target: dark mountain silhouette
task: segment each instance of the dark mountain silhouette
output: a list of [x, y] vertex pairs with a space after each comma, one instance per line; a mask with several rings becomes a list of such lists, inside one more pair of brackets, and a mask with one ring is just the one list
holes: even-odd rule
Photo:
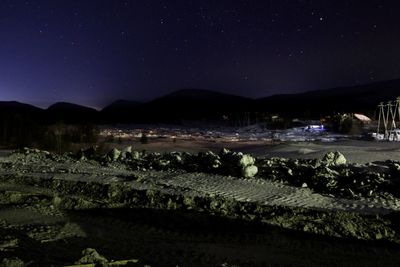
[[384, 101], [395, 100], [397, 96], [400, 96], [400, 79], [372, 83], [366, 85], [343, 87], [321, 90], [310, 91], [305, 93], [275, 95], [256, 100], [258, 109], [264, 111], [281, 113], [290, 116], [308, 116], [317, 117], [321, 115], [328, 115], [333, 113], [348, 112], [361, 112], [373, 114], [379, 102]]
[[97, 123], [99, 119], [99, 112], [95, 109], [84, 106], [79, 105], [65, 102], [59, 102], [52, 105], [45, 110], [46, 115], [48, 120], [53, 123], [55, 122], [74, 123]]
[[102, 119], [106, 122], [132, 122], [135, 115], [139, 111], [139, 107], [143, 104], [141, 102], [125, 100], [117, 100], [109, 105], [102, 109], [100, 113]]
[[45, 120], [44, 115], [44, 111], [41, 109], [28, 104], [21, 103], [14, 101], [2, 101], [0, 104], [0, 144], [9, 146], [12, 144], [18, 144], [22, 146], [30, 144], [31, 142], [39, 136], [39, 134], [36, 130], [40, 124], [44, 123]]
[[245, 113], [252, 112], [277, 113], [290, 117], [307, 118], [317, 118], [321, 116], [344, 112], [360, 112], [372, 115], [376, 109], [379, 102], [393, 100], [400, 95], [400, 79], [373, 83], [365, 85], [318, 90], [295, 94], [281, 94], [258, 99], [254, 99], [207, 90], [193, 89], [187, 89], [179, 90], [145, 103], [123, 100], [119, 100], [114, 102], [100, 111], [90, 108], [74, 104], [62, 102], [54, 104], [45, 110], [26, 104], [13, 101], [5, 102], [0, 102], [0, 122], [6, 120], [12, 120], [24, 122], [28, 120], [38, 122], [43, 122], [47, 124], [62, 121], [66, 123], [119, 123], [138, 122], [142, 123], [151, 122], [169, 122], [174, 123], [192, 120], [220, 120], [224, 114], [233, 119], [241, 119]]
[[16, 101], [0, 101], [0, 112], [4, 114], [4, 113], [23, 114], [30, 115], [34, 115], [39, 114], [43, 112], [43, 110], [39, 108], [32, 105], [27, 104], [18, 102]]
[[111, 109], [123, 109], [137, 107], [141, 105], [142, 105], [142, 103], [137, 101], [123, 100], [116, 100], [116, 101], [105, 107], [102, 111], [107, 111]]
[[169, 122], [178, 123], [184, 120], [213, 120], [221, 118], [223, 114], [235, 112], [238, 113], [246, 111], [250, 107], [253, 100], [247, 98], [208, 90], [196, 89], [182, 89], [158, 98], [146, 103], [141, 103], [133, 101], [117, 101], [104, 108], [101, 112], [103, 118], [110, 122], [139, 122], [143, 123], [148, 122]]
[[35, 122], [45, 122], [45, 117], [44, 110], [40, 108], [27, 104], [14, 101], [0, 101], [0, 123], [3, 123], [3, 125], [8, 124], [25, 124], [30, 121]]
[[150, 119], [155, 120], [160, 119], [164, 121], [188, 120], [193, 119], [197, 120], [208, 119], [214, 120], [219, 119], [225, 114], [240, 113], [247, 111], [252, 106], [253, 100], [249, 98], [207, 90], [195, 89], [183, 89], [158, 98], [145, 104], [142, 109]]
[[[250, 98], [243, 97], [235, 95], [227, 94], [208, 90], [198, 89], [182, 89], [158, 98], [146, 104], [149, 106], [160, 106], [193, 109], [193, 105], [195, 105], [195, 108], [201, 108], [203, 109], [207, 107], [215, 110], [219, 110], [223, 111], [225, 107], [231, 108], [235, 107], [238, 108], [238, 104], [248, 103], [252, 102]], [[208, 104], [205, 107], [204, 104]]]

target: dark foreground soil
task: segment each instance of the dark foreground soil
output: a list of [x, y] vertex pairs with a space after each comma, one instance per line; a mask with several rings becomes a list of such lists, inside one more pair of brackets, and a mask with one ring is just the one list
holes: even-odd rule
[[[146, 263], [152, 266], [220, 266], [224, 263], [241, 266], [397, 266], [400, 259], [400, 247], [386, 242], [367, 242], [323, 237], [315, 235], [283, 230], [275, 227], [194, 213], [140, 209], [95, 209], [87, 211], [75, 211], [67, 212], [62, 222], [29, 224], [0, 229], [1, 236], [9, 241], [16, 240], [17, 245], [9, 247], [0, 253], [0, 257], [7, 258], [18, 257], [30, 266], [58, 266], [69, 265], [81, 257], [81, 251], [88, 247], [94, 248], [109, 260], [132, 259], [140, 259], [141, 264], [131, 266], [141, 266]], [[46, 236], [60, 236], [59, 240], [39, 240]]]
[[[82, 256], [82, 250], [93, 248], [108, 261], [102, 262], [103, 266], [398, 266], [400, 265], [400, 214], [396, 211], [377, 215], [333, 210], [320, 210], [291, 206], [267, 206], [257, 203], [235, 201], [227, 197], [199, 193], [194, 198], [186, 187], [161, 187], [145, 177], [154, 175], [153, 180], [157, 180], [156, 173], [145, 172], [142, 177], [133, 177], [133, 173], [122, 169], [116, 170], [117, 164], [104, 167], [88, 161], [73, 162], [68, 159], [56, 159], [40, 152], [29, 159], [24, 155], [17, 155], [0, 164], [0, 266], [63, 266], [74, 265]], [[125, 179], [131, 175], [137, 184], [136, 189], [126, 187], [124, 183], [96, 182], [98, 177], [111, 180]], [[68, 173], [66, 166], [74, 169], [73, 173]], [[112, 177], [126, 173], [124, 177]], [[77, 181], [69, 177], [80, 177]], [[121, 261], [132, 259], [131, 263]]]

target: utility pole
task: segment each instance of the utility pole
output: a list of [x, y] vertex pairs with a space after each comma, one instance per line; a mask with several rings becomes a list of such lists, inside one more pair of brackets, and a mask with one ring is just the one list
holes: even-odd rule
[[380, 102], [378, 106], [379, 110], [378, 123], [377, 131], [378, 135], [380, 133], [381, 123], [381, 118], [382, 118], [384, 126], [386, 124], [385, 121], [385, 117], [384, 108], [385, 106], [383, 102]]
[[400, 97], [397, 97], [396, 102], [395, 115], [395, 119], [397, 115], [398, 118], [400, 123]]
[[[384, 138], [387, 140], [394, 141], [390, 139], [398, 138], [396, 133], [393, 132], [397, 127], [400, 123], [400, 96], [398, 97], [397, 97], [395, 101], [388, 101], [385, 105], [384, 102], [380, 102], [378, 106], [379, 112], [378, 119], [377, 134], [380, 134], [381, 126], [382, 122], [383, 123], [384, 133]], [[392, 137], [389, 135], [393, 135]]]
[[[396, 114], [397, 104], [395, 105], [394, 106], [390, 100], [388, 103], [388, 106], [391, 117], [391, 122], [390, 131], [394, 130], [395, 128], [396, 130], [396, 125], [395, 120]], [[392, 108], [394, 107], [395, 109]]]
[[389, 118], [390, 110], [392, 103], [391, 105], [391, 101], [388, 101], [386, 105], [387, 110], [386, 111], [385, 129], [385, 139], [388, 139], [389, 137], [388, 126]]

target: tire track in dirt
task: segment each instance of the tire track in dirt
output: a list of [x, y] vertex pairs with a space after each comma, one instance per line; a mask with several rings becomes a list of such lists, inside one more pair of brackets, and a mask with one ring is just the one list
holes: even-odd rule
[[227, 176], [198, 173], [178, 173], [151, 171], [132, 171], [122, 168], [111, 168], [91, 162], [76, 162], [72, 165], [64, 162], [52, 162], [51, 168], [45, 164], [38, 164], [34, 162], [26, 162], [22, 163], [15, 163], [11, 168], [0, 170], [0, 176], [12, 175], [15, 169], [29, 176], [33, 176], [52, 179], [52, 178], [74, 181], [94, 182], [107, 184], [116, 183], [125, 183], [135, 189], [143, 190], [149, 189], [164, 190], [168, 188], [184, 194], [193, 194], [197, 193], [227, 197], [239, 201], [255, 202], [273, 206], [303, 207], [313, 209], [347, 211], [365, 214], [383, 214], [400, 210], [400, 199], [362, 198], [357, 200], [332, 197], [314, 193], [309, 189], [290, 186], [275, 182], [257, 179], [246, 179]]
[[[241, 179], [216, 175], [196, 174], [182, 174], [168, 177], [168, 184], [178, 187], [192, 189], [190, 190], [200, 191], [207, 194], [212, 194], [224, 196], [232, 198], [238, 201], [252, 201], [269, 205], [312, 208], [326, 210], [335, 210], [355, 212], [365, 214], [385, 214], [391, 211], [400, 211], [400, 203], [398, 199], [388, 200], [379, 198], [369, 199], [365, 198], [357, 200], [348, 199], [326, 196], [312, 192], [308, 189], [294, 187], [267, 181], [260, 182], [257, 180]], [[162, 180], [158, 183], [163, 184]]]

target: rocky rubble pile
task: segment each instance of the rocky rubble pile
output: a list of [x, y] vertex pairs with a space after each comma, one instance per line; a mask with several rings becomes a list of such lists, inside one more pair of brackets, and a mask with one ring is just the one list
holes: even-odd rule
[[101, 266], [105, 267], [120, 266], [124, 266], [145, 267], [150, 267], [150, 265], [140, 263], [138, 259], [126, 260], [110, 261], [108, 260], [103, 256], [98, 253], [95, 249], [91, 248], [87, 248], [82, 251], [82, 257], [77, 261], [76, 261], [74, 266]]
[[16, 258], [4, 258], [0, 263], [0, 267], [23, 267], [27, 265], [23, 262], [23, 261], [18, 258], [14, 257]]
[[197, 154], [191, 154], [186, 152], [156, 153], [150, 153], [135, 151], [130, 146], [122, 150], [113, 149], [108, 153], [104, 155], [97, 155], [95, 149], [91, 148], [79, 151], [76, 157], [80, 160], [97, 160], [106, 165], [122, 163], [134, 170], [159, 170], [163, 171], [174, 170], [181, 170], [191, 172], [202, 172], [229, 175], [249, 178], [254, 177], [259, 170], [255, 164], [255, 158], [247, 154], [234, 152], [224, 149], [218, 154], [210, 151], [204, 152], [200, 152]]
[[64, 162], [69, 161], [75, 157], [74, 153], [68, 152], [70, 153], [65, 153], [62, 155], [57, 154], [48, 152], [48, 151], [25, 147], [20, 151], [11, 155], [14, 159], [20, 160], [24, 162], [34, 162], [47, 159], [58, 162]]
[[77, 161], [94, 161], [106, 166], [112, 166], [144, 171], [150, 170], [171, 171], [202, 172], [248, 178], [256, 178], [276, 181], [299, 187], [306, 187], [318, 193], [349, 198], [372, 197], [378, 196], [387, 198], [400, 197], [400, 162], [396, 161], [375, 162], [366, 164], [348, 164], [344, 155], [339, 152], [329, 152], [321, 159], [254, 158], [250, 155], [239, 152], [233, 152], [223, 148], [218, 154], [210, 151], [193, 154], [185, 152], [155, 153], [147, 153], [143, 151], [135, 151], [130, 146], [120, 150], [115, 148], [105, 154], [99, 154], [95, 148], [82, 149], [75, 154], [58, 155], [34, 149], [24, 149], [22, 153], [25, 161], [47, 159], [62, 161], [72, 160]]
[[314, 159], [310, 160], [306, 159], [301, 160], [297, 159], [273, 158], [258, 160], [260, 170], [259, 177], [282, 182], [297, 186], [307, 187], [317, 192], [350, 198], [370, 197], [381, 196], [388, 198], [395, 196], [400, 198], [400, 163], [392, 161], [379, 162], [369, 163], [364, 165], [358, 164], [346, 164], [346, 158], [339, 152], [329, 152], [320, 160]]

